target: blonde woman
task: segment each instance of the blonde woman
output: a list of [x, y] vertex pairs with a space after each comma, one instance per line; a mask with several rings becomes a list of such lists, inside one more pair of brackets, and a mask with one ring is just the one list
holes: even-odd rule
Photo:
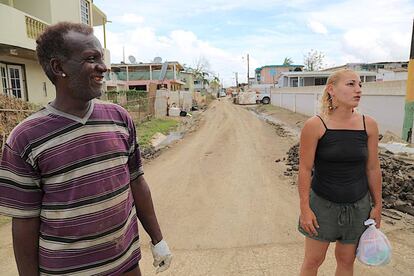
[[325, 259], [326, 252], [330, 243], [335, 242], [335, 255], [337, 263], [336, 275], [353, 275], [353, 267], [357, 245], [360, 237], [365, 229], [364, 221], [372, 217], [380, 228], [382, 203], [381, 192], [382, 194], [381, 174], [378, 156], [378, 128], [376, 122], [371, 117], [354, 112], [361, 99], [361, 82], [359, 77], [353, 70], [342, 70], [334, 73], [329, 77], [322, 97], [321, 114], [308, 119], [303, 128], [300, 140], [298, 186], [300, 198], [300, 208], [299, 231], [305, 235], [305, 253], [300, 275], [317, 275], [318, 269]]

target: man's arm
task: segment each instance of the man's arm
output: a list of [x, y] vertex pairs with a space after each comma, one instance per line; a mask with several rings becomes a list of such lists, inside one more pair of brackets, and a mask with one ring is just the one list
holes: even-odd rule
[[141, 223], [145, 230], [151, 238], [152, 244], [154, 245], [161, 241], [163, 238], [157, 219], [154, 209], [150, 190], [148, 185], [143, 175], [141, 175], [130, 183], [132, 193], [134, 200], [138, 217]]
[[28, 276], [39, 275], [39, 266], [38, 262], [39, 254], [39, 232], [40, 218], [39, 217], [35, 218], [12, 218], [12, 229], [13, 243], [14, 253], [18, 270], [20, 276]]

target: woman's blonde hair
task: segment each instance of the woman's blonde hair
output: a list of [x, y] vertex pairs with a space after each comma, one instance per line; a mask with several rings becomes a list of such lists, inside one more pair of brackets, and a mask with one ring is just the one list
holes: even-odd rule
[[321, 100], [321, 114], [326, 117], [327, 115], [331, 114], [336, 107], [333, 105], [333, 101], [331, 96], [328, 92], [328, 89], [329, 85], [334, 85], [339, 81], [342, 76], [348, 73], [351, 73], [356, 74], [356, 72], [350, 69], [343, 69], [336, 71], [329, 76], [327, 80], [326, 86], [325, 86]]

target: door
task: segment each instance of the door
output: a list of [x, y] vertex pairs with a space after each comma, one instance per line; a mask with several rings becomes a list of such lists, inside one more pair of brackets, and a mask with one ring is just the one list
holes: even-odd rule
[[7, 65], [9, 76], [8, 75], [10, 85], [9, 90], [10, 91], [9, 95], [13, 95], [15, 97], [23, 100], [27, 100], [25, 94], [23, 78], [23, 70], [22, 66], [18, 65]]
[[25, 91], [24, 80], [23, 67], [20, 65], [12, 65], [8, 64], [0, 63], [0, 93], [4, 95], [13, 96], [21, 99], [26, 101], [27, 99]]
[[7, 68], [5, 64], [1, 63], [0, 64], [0, 69], [1, 87], [0, 85], [1, 90], [0, 91], [2, 95], [8, 95], [8, 88], [10, 87], [9, 83], [8, 78]]

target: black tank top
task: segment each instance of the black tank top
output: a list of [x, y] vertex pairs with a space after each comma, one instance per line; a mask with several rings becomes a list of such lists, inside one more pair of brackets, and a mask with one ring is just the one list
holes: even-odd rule
[[325, 123], [320, 116], [319, 117], [324, 125], [326, 130], [323, 136], [319, 139], [316, 150], [314, 164], [314, 172], [311, 186], [314, 192], [321, 197], [333, 202], [340, 203], [353, 203], [364, 197], [368, 191], [368, 181], [366, 171], [366, 165], [368, 154], [368, 150], [367, 143], [368, 137], [365, 124], [365, 117], [363, 117], [364, 130], [332, 129], [328, 129]]

